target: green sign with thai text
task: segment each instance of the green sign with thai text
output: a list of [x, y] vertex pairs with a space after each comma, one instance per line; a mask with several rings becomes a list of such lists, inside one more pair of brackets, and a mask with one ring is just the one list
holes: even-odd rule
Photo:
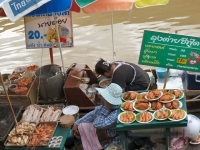
[[138, 63], [144, 65], [155, 66], [167, 68], [172, 68], [181, 70], [185, 70], [199, 72], [200, 70], [200, 38], [196, 37], [180, 35], [176, 34], [172, 34], [145, 30], [143, 35], [143, 39]]

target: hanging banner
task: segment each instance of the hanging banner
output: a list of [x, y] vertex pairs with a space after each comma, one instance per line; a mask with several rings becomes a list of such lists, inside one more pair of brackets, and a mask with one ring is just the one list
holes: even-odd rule
[[186, 36], [182, 35], [165, 33], [152, 31], [145, 30], [143, 35], [143, 39], [141, 47], [140, 55], [139, 59], [138, 64], [153, 66], [160, 67], [177, 69], [182, 70], [186, 70], [190, 71], [199, 72], [200, 70], [200, 38], [198, 37]]
[[[38, 16], [32, 16], [24, 17], [25, 30], [26, 42], [26, 48], [28, 49], [47, 48], [58, 48], [59, 46], [59, 38], [60, 40], [61, 47], [69, 47], [73, 46], [73, 33], [71, 13], [70, 11], [64, 11], [66, 12], [61, 12], [53, 14], [47, 14]], [[57, 24], [58, 32], [57, 34], [56, 28], [56, 22]]]

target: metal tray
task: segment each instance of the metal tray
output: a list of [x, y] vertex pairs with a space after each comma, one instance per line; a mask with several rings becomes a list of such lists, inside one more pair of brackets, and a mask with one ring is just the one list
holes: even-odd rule
[[[29, 134], [27, 142], [22, 145], [11, 144], [7, 144], [8, 142], [8, 136], [5, 142], [4, 143], [5, 146], [12, 147], [21, 147], [26, 145], [29, 141], [31, 136], [35, 129], [35, 127], [30, 134]], [[34, 122], [27, 122], [30, 123], [35, 123], [36, 127], [38, 125]], [[17, 125], [15, 125], [15, 126], [11, 131], [15, 128], [16, 128]]]
[[[29, 142], [25, 145], [29, 147], [43, 146], [48, 146], [50, 141], [52, 137], [53, 136], [58, 124], [58, 122], [42, 122], [38, 123], [36, 128], [33, 133], [29, 139]], [[51, 136], [46, 144], [39, 144], [35, 145], [37, 144], [32, 145], [28, 145], [31, 139], [37, 128], [40, 124], [49, 124], [54, 125], [54, 129]]]

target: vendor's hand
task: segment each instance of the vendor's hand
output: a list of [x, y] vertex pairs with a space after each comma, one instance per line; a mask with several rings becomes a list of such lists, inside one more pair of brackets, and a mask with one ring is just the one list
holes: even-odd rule
[[108, 110], [110, 110], [113, 105], [107, 102], [106, 101], [104, 107]]
[[73, 137], [75, 135], [78, 129], [78, 127], [75, 123], [72, 128]]

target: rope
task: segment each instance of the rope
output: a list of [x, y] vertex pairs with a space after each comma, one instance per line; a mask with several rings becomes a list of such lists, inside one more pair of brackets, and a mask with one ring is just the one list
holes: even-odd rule
[[114, 37], [113, 24], [113, 12], [111, 10], [111, 26], [112, 38], [112, 42], [113, 56], [113, 61], [115, 61], [116, 51], [115, 53], [114, 41]]

